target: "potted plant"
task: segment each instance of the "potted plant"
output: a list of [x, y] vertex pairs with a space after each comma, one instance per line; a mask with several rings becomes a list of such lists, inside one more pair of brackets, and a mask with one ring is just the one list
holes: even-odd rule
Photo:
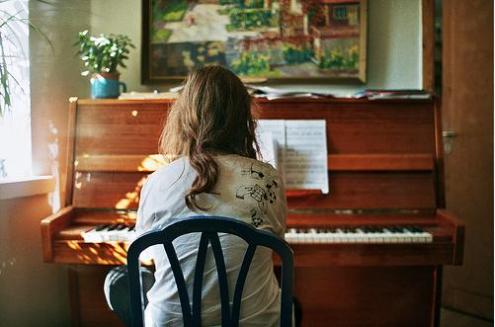
[[103, 33], [98, 37], [90, 36], [88, 30], [79, 33], [79, 40], [75, 45], [79, 46], [79, 53], [84, 65], [85, 69], [82, 73], [83, 77], [91, 74], [91, 94], [92, 98], [117, 98], [120, 94], [120, 86], [124, 87], [122, 92], [126, 92], [126, 85], [119, 81], [119, 77], [118, 66], [125, 67], [124, 61], [128, 59], [129, 49], [135, 47], [128, 36], [111, 34], [106, 37]]

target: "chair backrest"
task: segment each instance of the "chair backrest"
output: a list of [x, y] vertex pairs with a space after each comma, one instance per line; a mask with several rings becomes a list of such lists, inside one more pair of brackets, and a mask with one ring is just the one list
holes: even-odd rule
[[[142, 235], [131, 244], [128, 251], [128, 265], [130, 288], [130, 303], [133, 326], [142, 326], [143, 320], [143, 311], [139, 275], [139, 254], [150, 246], [162, 244], [169, 259], [177, 286], [183, 313], [183, 321], [185, 326], [201, 326], [201, 301], [203, 274], [208, 244], [210, 242], [216, 265], [219, 285], [222, 317], [222, 326], [238, 326], [239, 322], [241, 300], [246, 277], [257, 246], [261, 246], [269, 248], [279, 255], [282, 263], [281, 270], [281, 309], [280, 326], [292, 326], [293, 252], [286, 242], [274, 234], [266, 231], [259, 230], [248, 224], [232, 218], [213, 216], [197, 216], [181, 219], [168, 225], [161, 230], [148, 232]], [[194, 277], [192, 311], [182, 270], [172, 243], [178, 236], [196, 232], [201, 233]], [[226, 270], [223, 253], [218, 235], [219, 232], [236, 235], [241, 238], [248, 244], [235, 286], [232, 307], [229, 302], [229, 291]]]

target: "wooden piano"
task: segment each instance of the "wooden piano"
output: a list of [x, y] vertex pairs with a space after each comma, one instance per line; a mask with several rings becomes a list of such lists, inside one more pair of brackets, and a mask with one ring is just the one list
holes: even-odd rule
[[[320, 232], [366, 230], [373, 232], [400, 230], [407, 227], [411, 233], [415, 228], [432, 236], [428, 242], [343, 242], [335, 243], [306, 241], [292, 244], [295, 255], [295, 292], [302, 305], [304, 326], [433, 326], [438, 324], [442, 265], [462, 264], [464, 227], [462, 223], [443, 209], [444, 205], [440, 114], [434, 100], [405, 100], [299, 99], [257, 100], [257, 116], [264, 119], [325, 119], [327, 128], [328, 160], [330, 193], [326, 195], [313, 191], [288, 190], [288, 228], [298, 231]], [[102, 287], [105, 274], [111, 266], [126, 263], [126, 244], [122, 242], [85, 242], [80, 234], [100, 225], [120, 223], [127, 227], [135, 222], [140, 190], [148, 174], [161, 165], [160, 157], [156, 155], [158, 137], [172, 100], [80, 100], [73, 98], [70, 102], [68, 169], [65, 208], [42, 221], [43, 253], [45, 262], [69, 264], [72, 316], [76, 326], [109, 326], [120, 324], [105, 305]]]

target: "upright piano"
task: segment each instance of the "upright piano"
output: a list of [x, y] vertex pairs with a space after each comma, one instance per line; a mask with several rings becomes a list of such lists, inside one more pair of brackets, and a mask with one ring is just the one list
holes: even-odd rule
[[[303, 306], [303, 326], [438, 326], [442, 266], [462, 264], [464, 225], [444, 208], [444, 193], [440, 112], [435, 100], [389, 100], [294, 98], [272, 100], [256, 99], [255, 113], [261, 119], [326, 119], [330, 193], [324, 194], [315, 190], [286, 190], [289, 208], [287, 238], [295, 252], [295, 294]], [[114, 235], [132, 233], [141, 188], [148, 175], [164, 163], [157, 153], [157, 144], [161, 129], [173, 100], [167, 99], [139, 100], [90, 100], [71, 98], [69, 106], [68, 167], [65, 207], [57, 213], [43, 220], [41, 225], [44, 261], [69, 265], [70, 297], [74, 324], [80, 326], [118, 326], [119, 322], [105, 306], [102, 284], [105, 274], [112, 266], [125, 264], [127, 243]]]

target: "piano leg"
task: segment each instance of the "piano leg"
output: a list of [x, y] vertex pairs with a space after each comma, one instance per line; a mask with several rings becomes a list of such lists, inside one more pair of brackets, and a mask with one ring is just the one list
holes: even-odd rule
[[436, 290], [435, 291], [436, 296], [435, 299], [434, 318], [434, 322], [433, 326], [438, 327], [440, 326], [440, 315], [442, 296], [442, 292], [443, 270], [443, 266], [438, 266], [436, 270], [435, 286]]

